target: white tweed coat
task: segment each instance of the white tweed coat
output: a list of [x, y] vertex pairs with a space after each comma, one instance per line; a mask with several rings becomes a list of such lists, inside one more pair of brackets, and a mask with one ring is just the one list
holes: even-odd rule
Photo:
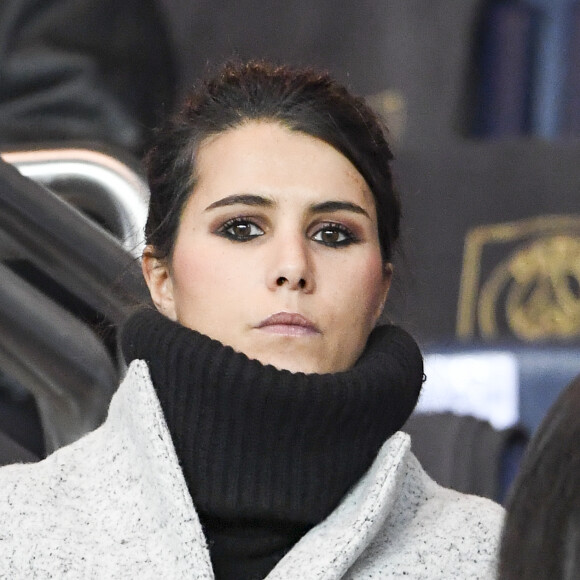
[[[100, 428], [36, 464], [6, 466], [0, 470], [0, 578], [12, 579], [191, 579], [214, 578], [206, 542], [175, 453], [169, 433], [145, 361], [134, 361], [111, 403], [108, 419]], [[503, 509], [491, 501], [443, 489], [427, 477], [411, 452], [408, 435], [397, 433], [384, 444], [370, 469], [328, 518], [305, 535], [268, 575], [268, 579], [363, 579], [394, 578], [423, 579], [458, 579], [493, 578]]]

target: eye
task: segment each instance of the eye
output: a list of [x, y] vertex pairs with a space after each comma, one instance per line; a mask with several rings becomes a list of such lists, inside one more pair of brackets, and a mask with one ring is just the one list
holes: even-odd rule
[[217, 233], [222, 236], [233, 241], [242, 242], [249, 241], [264, 234], [264, 231], [257, 225], [248, 219], [246, 218], [235, 218], [230, 220], [229, 220], [218, 229]]
[[346, 227], [340, 224], [325, 224], [324, 226], [318, 229], [312, 237], [313, 240], [330, 247], [344, 247], [356, 242], [357, 240], [354, 234]]

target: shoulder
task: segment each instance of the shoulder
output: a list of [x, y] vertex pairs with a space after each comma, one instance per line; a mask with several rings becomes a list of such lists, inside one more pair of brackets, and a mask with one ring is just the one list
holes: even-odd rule
[[462, 526], [460, 533], [470, 534], [476, 538], [486, 535], [499, 536], [505, 510], [498, 504], [486, 498], [462, 493], [442, 487], [431, 479], [425, 472], [414, 455], [409, 454], [405, 489], [408, 493], [408, 497], [405, 493], [401, 499], [401, 508], [408, 508], [406, 498], [413, 508], [417, 508], [418, 519], [426, 526], [434, 525], [438, 528], [449, 528], [450, 531], [460, 525]]
[[497, 555], [504, 513], [503, 507], [488, 499], [464, 494], [438, 486], [424, 471], [415, 457], [409, 452], [405, 458], [405, 473], [389, 518], [358, 562], [360, 569], [390, 574], [394, 577], [405, 576], [416, 578], [462, 578], [495, 578]]
[[[102, 502], [102, 494], [91, 481], [91, 473], [100, 473], [102, 489], [111, 489], [113, 481], [108, 470], [103, 467], [102, 456], [95, 444], [100, 438], [98, 429], [69, 446], [61, 448], [45, 459], [37, 463], [8, 465], [0, 469], [0, 551], [0, 577], [32, 577], [35, 572], [34, 567], [38, 560], [42, 562], [50, 554], [64, 546], [74, 546], [82, 533], [87, 534], [90, 528], [87, 516], [92, 505]], [[35, 545], [35, 561], [29, 559], [31, 545]]]
[[[147, 570], [146, 577], [163, 577], [163, 571], [173, 578], [172, 570], [184, 570], [194, 562], [206, 560], [203, 536], [184, 480], [144, 362], [136, 361], [130, 367], [126, 377], [113, 398], [107, 419], [102, 426], [70, 445], [60, 449], [39, 463], [5, 466], [0, 472], [0, 578], [36, 577], [40, 570], [55, 578], [95, 577], [96, 569], [104, 577], [130, 577]], [[30, 546], [34, 546], [35, 558], [30, 558]], [[175, 565], [167, 568], [169, 560]]]
[[[155, 407], [146, 395], [148, 375], [147, 366], [143, 361], [136, 361], [130, 368], [124, 380], [113, 397], [107, 418], [101, 426], [73, 443], [59, 449], [43, 460], [36, 463], [8, 465], [0, 468], [0, 520], [13, 521], [12, 514], [40, 511], [45, 514], [53, 509], [61, 513], [65, 504], [70, 507], [77, 498], [81, 504], [81, 497], [101, 497], [105, 490], [99, 487], [107, 484], [107, 479], [118, 479], [120, 474], [133, 473], [139, 464], [136, 460], [138, 436], [135, 416], [147, 413], [154, 418], [154, 412], [147, 407]], [[33, 518], [26, 520], [27, 524], [34, 522]]]

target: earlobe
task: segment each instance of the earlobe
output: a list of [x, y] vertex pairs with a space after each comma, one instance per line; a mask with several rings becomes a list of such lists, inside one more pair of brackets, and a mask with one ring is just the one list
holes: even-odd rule
[[143, 253], [142, 260], [142, 271], [153, 302], [156, 308], [163, 314], [172, 320], [177, 320], [173, 291], [173, 284], [168, 265], [166, 261], [154, 257], [150, 247], [148, 245]]

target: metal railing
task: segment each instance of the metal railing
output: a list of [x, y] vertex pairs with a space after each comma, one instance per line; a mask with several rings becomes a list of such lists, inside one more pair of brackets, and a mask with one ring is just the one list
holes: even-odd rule
[[[93, 328], [69, 312], [66, 304], [61, 304], [23, 279], [8, 266], [16, 259], [30, 264], [104, 318], [109, 326], [118, 327], [137, 304], [148, 301], [148, 295], [141, 273], [137, 256], [142, 246], [141, 234], [146, 214], [146, 187], [142, 179], [127, 166], [103, 153], [76, 150], [63, 150], [2, 153], [0, 163], [0, 257], [5, 263], [0, 262], [0, 368], [33, 393], [39, 410], [47, 451], [51, 451], [74, 440], [95, 427], [102, 421], [123, 366], [116, 353], [111, 353]], [[58, 196], [47, 187], [61, 190]]]
[[129, 252], [136, 256], [140, 256], [143, 242], [143, 230], [146, 220], [149, 191], [146, 183], [142, 177], [130, 167], [116, 158], [96, 150], [72, 148], [1, 152], [0, 157], [17, 168], [21, 174], [45, 186], [76, 207], [95, 217], [107, 227]]

